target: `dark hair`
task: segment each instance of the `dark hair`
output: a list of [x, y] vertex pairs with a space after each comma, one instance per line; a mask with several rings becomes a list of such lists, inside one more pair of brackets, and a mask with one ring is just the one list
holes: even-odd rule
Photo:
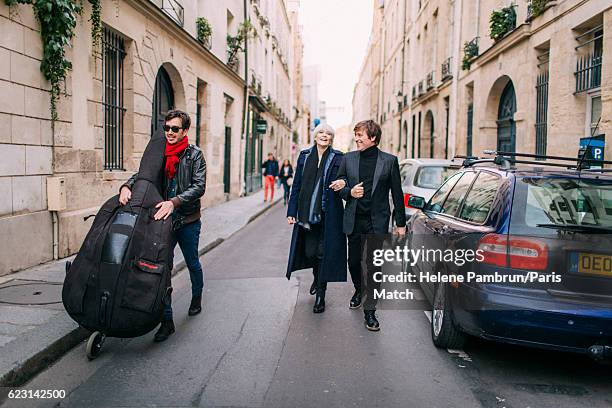
[[284, 167], [285, 163], [286, 161], [288, 166], [289, 165], [290, 166], [291, 164], [289, 159], [284, 159], [282, 164]]
[[191, 122], [189, 114], [183, 111], [179, 110], [169, 110], [165, 117], [165, 122], [167, 122], [175, 118], [180, 118], [182, 123], [182, 126], [183, 130], [188, 130], [190, 127]]
[[354, 132], [361, 131], [365, 131], [368, 137], [375, 140], [375, 145], [379, 145], [382, 133], [381, 127], [373, 120], [365, 120], [357, 123], [353, 130]]

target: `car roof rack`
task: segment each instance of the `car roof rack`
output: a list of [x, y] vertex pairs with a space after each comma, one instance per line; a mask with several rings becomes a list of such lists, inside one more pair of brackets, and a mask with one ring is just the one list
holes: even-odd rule
[[510, 169], [513, 163], [506, 157], [501, 156], [497, 156], [494, 158], [482, 158], [475, 156], [454, 156], [460, 158], [464, 158], [463, 163], [462, 162], [463, 167], [470, 167], [474, 166], [478, 164], [484, 164], [488, 163], [500, 166], [504, 169]]
[[[495, 155], [497, 160], [498, 157], [504, 157], [512, 163], [526, 164], [546, 166], [561, 167], [569, 169], [579, 170], [600, 171], [605, 172], [612, 169], [590, 169], [582, 167], [585, 164], [589, 164], [593, 160], [582, 161], [581, 157], [571, 157], [561, 156], [543, 155], [527, 153], [498, 151], [492, 150], [485, 150], [483, 153], [487, 155]], [[546, 160], [553, 160], [571, 162], [576, 162], [574, 166], [564, 163], [554, 162], [550, 162]], [[539, 159], [541, 160], [528, 160], [516, 159], [516, 157], [523, 157]], [[612, 164], [612, 161], [599, 161], [598, 159], [597, 164]]]

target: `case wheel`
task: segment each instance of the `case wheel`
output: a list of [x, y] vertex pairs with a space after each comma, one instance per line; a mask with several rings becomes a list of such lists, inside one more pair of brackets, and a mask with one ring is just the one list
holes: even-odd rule
[[93, 332], [89, 338], [87, 343], [86, 350], [87, 356], [90, 361], [93, 360], [99, 356], [105, 337], [103, 334], [98, 331]]

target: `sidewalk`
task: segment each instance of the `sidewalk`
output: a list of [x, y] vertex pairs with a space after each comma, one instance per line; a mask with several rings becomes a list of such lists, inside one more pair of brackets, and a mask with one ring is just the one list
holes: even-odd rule
[[[62, 285], [65, 274], [65, 262], [74, 258], [72, 257], [50, 262], [9, 275], [0, 277], [0, 387], [19, 386], [44, 369], [88, 336], [89, 332], [81, 328], [65, 313], [61, 300]], [[203, 211], [201, 236], [199, 250], [200, 255], [209, 251], [241, 229], [279, 201], [283, 195], [277, 193], [273, 204], [263, 203], [263, 190], [249, 196], [240, 198], [208, 208]], [[179, 272], [185, 265], [184, 259], [178, 245], [175, 252], [175, 272]]]

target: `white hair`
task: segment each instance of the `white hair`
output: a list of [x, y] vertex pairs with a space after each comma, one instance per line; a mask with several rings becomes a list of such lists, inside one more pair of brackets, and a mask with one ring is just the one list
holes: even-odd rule
[[314, 129], [313, 134], [313, 140], [319, 132], [323, 132], [326, 133], [331, 134], [332, 138], [335, 137], [335, 130], [330, 125], [325, 123], [321, 123]]

